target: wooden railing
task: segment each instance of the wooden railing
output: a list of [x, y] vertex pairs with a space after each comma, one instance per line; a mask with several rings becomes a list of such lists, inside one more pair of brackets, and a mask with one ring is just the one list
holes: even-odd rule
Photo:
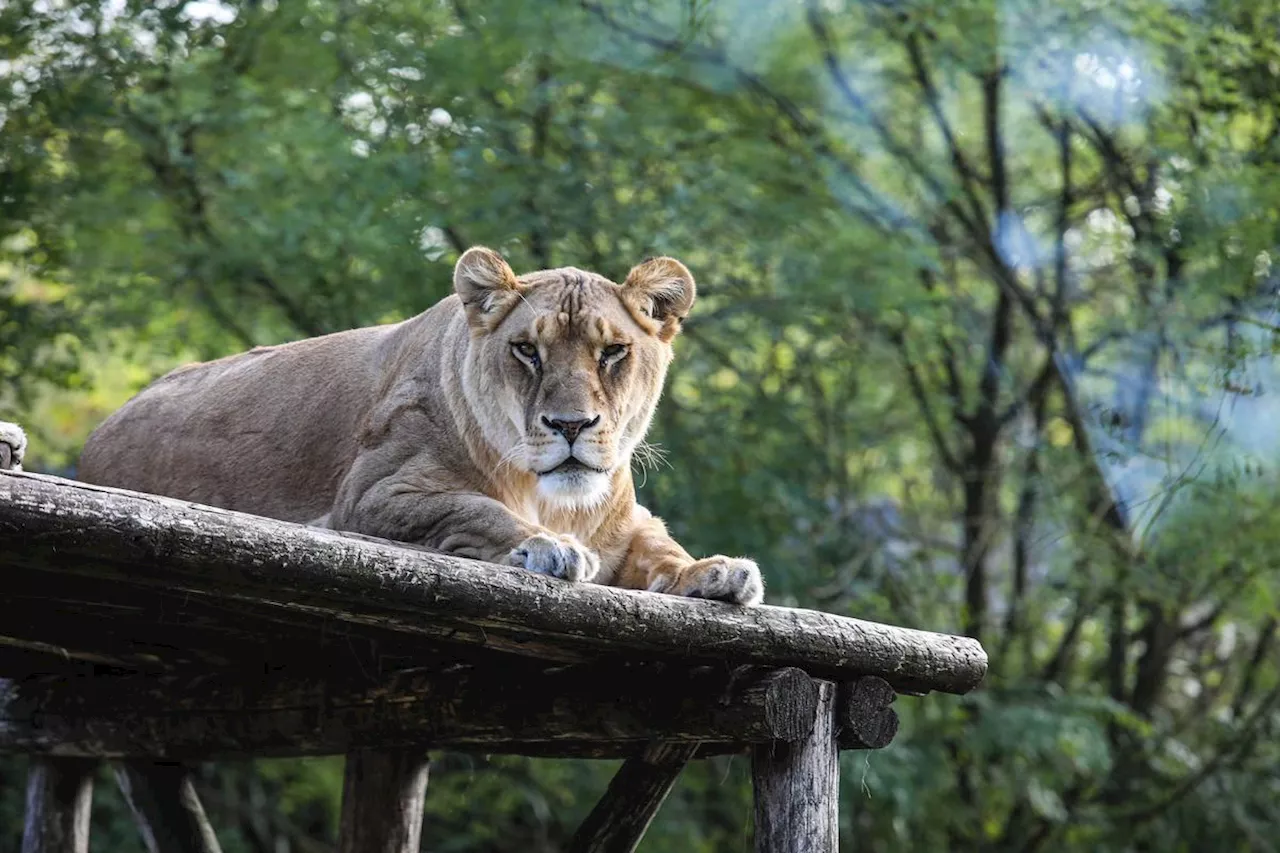
[[0, 751], [32, 754], [25, 851], [86, 850], [90, 777], [96, 761], [109, 759], [152, 850], [209, 851], [218, 847], [185, 768], [189, 761], [252, 756], [348, 755], [339, 851], [417, 851], [430, 748], [533, 755], [628, 758], [570, 847], [581, 851], [632, 850], [686, 762], [701, 756], [746, 751], [752, 754], [757, 851], [835, 851], [838, 750], [883, 748], [897, 731], [896, 695], [969, 691], [984, 677], [987, 656], [974, 640], [780, 607], [749, 608], [564, 581], [389, 543], [151, 496], [29, 474], [0, 472]]

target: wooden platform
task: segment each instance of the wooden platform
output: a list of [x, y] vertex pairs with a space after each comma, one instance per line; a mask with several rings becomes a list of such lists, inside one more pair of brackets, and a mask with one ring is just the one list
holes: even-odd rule
[[241, 756], [348, 754], [341, 851], [416, 850], [429, 749], [629, 759], [579, 833], [576, 850], [632, 850], [686, 761], [702, 755], [752, 750], [756, 788], [757, 851], [836, 850], [836, 749], [885, 747], [896, 731], [895, 695], [969, 691], [983, 679], [987, 656], [973, 640], [794, 609], [734, 606], [563, 581], [396, 544], [50, 477], [0, 472], [0, 751], [40, 755], [30, 780], [27, 850], [80, 850], [89, 801], [85, 780], [95, 760], [111, 759], [143, 829], [165, 850], [217, 849], [183, 763]]

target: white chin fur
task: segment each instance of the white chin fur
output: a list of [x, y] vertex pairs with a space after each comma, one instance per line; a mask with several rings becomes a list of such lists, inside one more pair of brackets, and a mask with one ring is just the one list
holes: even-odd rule
[[596, 507], [609, 495], [611, 482], [608, 473], [578, 470], [578, 471], [554, 472], [540, 476], [537, 482], [538, 495], [544, 502], [559, 507], [577, 510], [586, 510]]

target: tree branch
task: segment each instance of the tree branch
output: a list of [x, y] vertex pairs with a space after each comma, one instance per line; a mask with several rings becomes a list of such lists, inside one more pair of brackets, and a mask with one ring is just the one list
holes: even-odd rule
[[957, 457], [947, 441], [929, 399], [928, 393], [916, 366], [912, 361], [907, 347], [904, 333], [899, 328], [888, 331], [889, 338], [898, 351], [907, 377], [909, 386], [916, 401], [939, 456], [945, 467], [954, 473], [958, 473], [962, 470]]

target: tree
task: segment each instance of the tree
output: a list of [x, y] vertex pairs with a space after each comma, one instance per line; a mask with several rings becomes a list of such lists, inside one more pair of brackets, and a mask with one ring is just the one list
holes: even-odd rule
[[[158, 373], [180, 359], [411, 315], [447, 293], [451, 261], [472, 242], [500, 247], [519, 269], [575, 263], [617, 277], [646, 254], [673, 253], [695, 270], [700, 291], [658, 421], [643, 497], [701, 551], [748, 551], [761, 558], [773, 600], [979, 636], [994, 657], [987, 688], [965, 701], [934, 697], [909, 709], [898, 744], [883, 753], [845, 758], [846, 836], [855, 848], [1175, 849], [1259, 847], [1276, 815], [1269, 777], [1280, 690], [1269, 519], [1277, 502], [1264, 390], [1272, 380], [1275, 224], [1280, 215], [1280, 55], [1273, 43], [1280, 3], [1242, 2], [821, 2], [788, 3], [456, 0], [446, 3], [10, 4], [0, 14], [0, 42], [13, 70], [3, 92], [1, 251], [45, 319], [16, 321], [0, 284], [0, 367], [89, 348]], [[433, 778], [427, 834], [442, 849], [553, 849], [601, 788], [605, 770], [586, 764], [447, 758]], [[331, 834], [336, 775], [323, 763], [210, 769], [208, 783], [235, 845], [308, 847]], [[649, 848], [739, 849], [746, 824], [742, 767], [730, 762], [691, 771], [661, 815]], [[18, 419], [32, 402], [66, 372], [30, 376]]]

